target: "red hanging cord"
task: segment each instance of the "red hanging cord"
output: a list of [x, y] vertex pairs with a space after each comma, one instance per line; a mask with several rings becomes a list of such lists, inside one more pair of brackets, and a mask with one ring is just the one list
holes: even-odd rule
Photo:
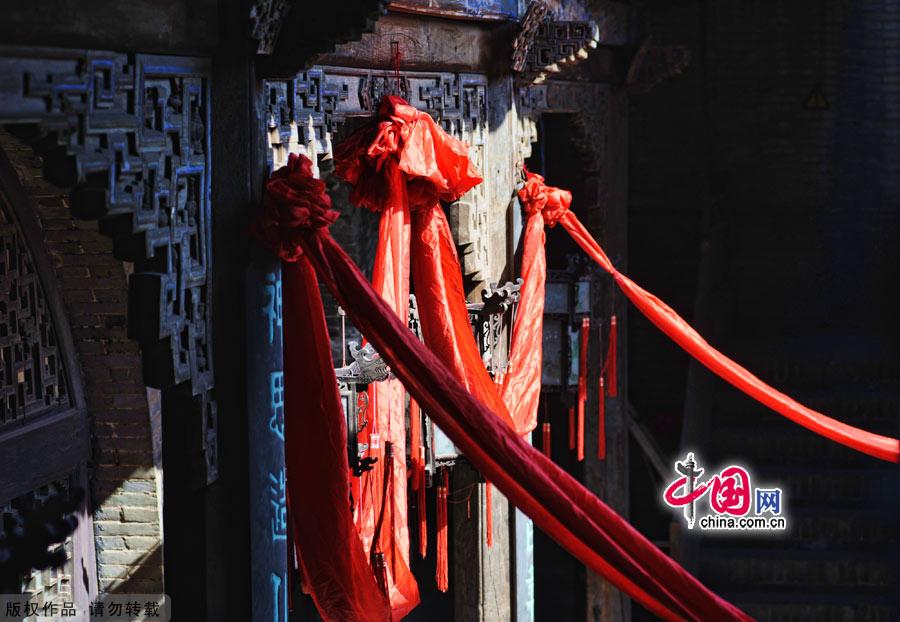
[[419, 553], [421, 557], [425, 558], [427, 550], [427, 522], [425, 498], [425, 480], [424, 447], [422, 443], [421, 416], [421, 411], [417, 402], [411, 398], [409, 403], [410, 431], [410, 448], [411, 466], [410, 473], [412, 490], [417, 492], [418, 531]]
[[436, 579], [437, 589], [442, 592], [447, 592], [449, 586], [448, 565], [448, 513], [449, 473], [445, 467], [441, 472], [441, 483], [437, 488], [437, 543], [436, 566]]
[[600, 461], [605, 459], [606, 451], [605, 418], [605, 382], [602, 376], [599, 380], [598, 401], [598, 442], [597, 457]]
[[418, 473], [420, 464], [419, 462], [421, 442], [421, 417], [419, 405], [414, 399], [410, 399], [409, 404], [409, 413], [410, 455], [412, 466], [409, 472], [411, 479], [412, 490], [417, 491], [420, 483]]
[[490, 549], [493, 545], [493, 523], [492, 500], [492, 486], [490, 482], [486, 482], [485, 487], [485, 515], [486, 543]]
[[545, 421], [542, 425], [542, 447], [544, 455], [550, 458], [551, 456], [551, 424], [549, 421]]
[[388, 501], [393, 479], [392, 467], [393, 455], [393, 445], [390, 441], [385, 443], [384, 463], [387, 467], [383, 474], [383, 480], [382, 503], [375, 527], [373, 544], [370, 556], [370, 562], [375, 574], [375, 577], [379, 587], [384, 594], [388, 595], [389, 586], [387, 568], [382, 540], [382, 532], [386, 512], [388, 508]]
[[609, 397], [617, 398], [617, 320], [616, 315], [612, 315], [610, 320], [608, 354], [605, 364], [607, 373], [607, 383]]
[[587, 365], [588, 339], [590, 331], [590, 317], [583, 317], [580, 332], [580, 348], [579, 371], [578, 400], [577, 423], [576, 441], [577, 445], [577, 461], [583, 461], [584, 457], [584, 428], [585, 406], [587, 395]]
[[419, 545], [419, 553], [421, 558], [424, 559], [427, 553], [427, 525], [426, 502], [426, 497], [425, 476], [424, 469], [413, 474], [419, 481], [417, 491]]

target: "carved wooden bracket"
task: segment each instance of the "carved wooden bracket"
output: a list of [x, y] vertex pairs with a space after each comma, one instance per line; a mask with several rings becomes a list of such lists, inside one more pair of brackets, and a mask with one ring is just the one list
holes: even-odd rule
[[600, 40], [600, 28], [596, 23], [588, 21], [553, 21], [549, 15], [549, 7], [544, 0], [532, 0], [522, 21], [522, 28], [513, 43], [513, 70], [523, 74], [529, 82], [538, 84], [544, 82], [549, 74], [561, 72], [561, 65], [574, 64], [587, 58], [589, 50], [597, 47]]
[[387, 12], [388, 0], [341, 0], [337, 2], [302, 2], [298, 0], [253, 0], [249, 16], [251, 37], [257, 41], [257, 53], [261, 55], [257, 67], [259, 76], [290, 76], [307, 67], [314, 56], [332, 51], [338, 44], [358, 40], [364, 32], [372, 32], [376, 20]]
[[640, 94], [648, 92], [658, 84], [678, 76], [686, 69], [691, 59], [691, 52], [688, 47], [679, 45], [667, 46], [654, 45], [652, 36], [648, 36], [643, 42], [630, 63], [625, 82], [627, 88], [630, 94]]
[[58, 185], [71, 188], [71, 208], [76, 217], [99, 220], [100, 231], [112, 238], [115, 257], [135, 264], [129, 283], [129, 335], [141, 344], [145, 385], [178, 393], [182, 413], [196, 422], [192, 453], [195, 460], [194, 483], [202, 486], [217, 479], [216, 421], [211, 326], [211, 263], [209, 109], [209, 63], [198, 59], [121, 54], [92, 51], [8, 48], [0, 50], [0, 83], [5, 84], [0, 99], [0, 121], [31, 143], [44, 159], [46, 178]]

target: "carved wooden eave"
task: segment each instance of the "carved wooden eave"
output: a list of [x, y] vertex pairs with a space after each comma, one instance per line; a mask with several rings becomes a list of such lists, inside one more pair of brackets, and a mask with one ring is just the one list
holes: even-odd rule
[[529, 6], [522, 23], [522, 28], [513, 43], [513, 70], [520, 73], [525, 80], [534, 84], [539, 84], [545, 81], [550, 74], [559, 73], [563, 65], [573, 65], [587, 58], [590, 50], [597, 48], [600, 40], [600, 29], [596, 23], [589, 21], [576, 22], [572, 21], [555, 21], [550, 17], [548, 4], [543, 0], [534, 0]]
[[688, 47], [679, 45], [662, 46], [654, 44], [652, 36], [648, 36], [642, 43], [632, 59], [625, 80], [625, 85], [630, 95], [647, 93], [659, 84], [674, 78], [682, 74], [689, 64], [691, 59], [691, 52]]
[[309, 3], [298, 0], [255, 0], [249, 15], [249, 31], [257, 43], [259, 75], [287, 77], [292, 76], [310, 65], [316, 55], [334, 50], [335, 46], [345, 42], [358, 40], [363, 33], [372, 31], [377, 19], [386, 13], [388, 0], [341, 0], [337, 2], [321, 2]]
[[200, 487], [217, 479], [217, 424], [214, 385], [211, 312], [211, 245], [209, 61], [200, 59], [43, 48], [0, 48], [0, 122], [28, 141], [43, 158], [46, 177], [54, 184], [70, 189], [71, 210], [76, 217], [99, 220], [99, 230], [113, 240], [114, 256], [135, 266], [129, 281], [129, 336], [140, 342], [145, 384], [163, 390], [170, 403], [178, 405], [179, 416], [189, 417], [193, 424], [190, 442], [194, 483]]
[[519, 15], [519, 0], [479, 0], [474, 2], [463, 0], [392, 0], [389, 5], [391, 11], [402, 12], [451, 19], [477, 21], [499, 22], [518, 19]]

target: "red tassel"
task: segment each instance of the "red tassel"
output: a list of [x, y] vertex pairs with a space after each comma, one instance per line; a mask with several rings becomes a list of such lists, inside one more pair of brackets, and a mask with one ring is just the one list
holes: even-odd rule
[[426, 558], [427, 548], [427, 523], [425, 487], [425, 473], [423, 468], [413, 475], [414, 479], [418, 480], [417, 496], [418, 510], [418, 521], [419, 525], [418, 530], [419, 534], [419, 554], [422, 559]]
[[421, 418], [420, 409], [417, 402], [411, 398], [409, 402], [410, 438], [410, 452], [412, 467], [409, 472], [411, 479], [412, 490], [418, 490], [420, 483], [418, 475], [419, 473], [419, 462], [421, 442]]
[[602, 377], [599, 380], [598, 403], [598, 442], [597, 457], [600, 461], [605, 459], [606, 451], [605, 418], [605, 383]]
[[437, 543], [436, 566], [436, 579], [437, 589], [442, 592], [447, 592], [449, 587], [448, 564], [448, 510], [449, 478], [447, 469], [441, 471], [442, 482], [437, 489]]
[[485, 487], [485, 509], [486, 519], [485, 523], [486, 527], [486, 541], [489, 548], [493, 546], [493, 523], [492, 500], [492, 486], [490, 482], [486, 482]]
[[607, 366], [607, 383], [609, 397], [617, 397], [617, 320], [615, 315], [612, 315], [610, 322], [608, 351], [606, 364]]
[[579, 407], [578, 411], [577, 426], [577, 461], [584, 461], [584, 412], [583, 401]]
[[569, 416], [568, 441], [569, 449], [572, 450], [575, 448], [575, 406], [570, 406], [568, 412]]
[[542, 428], [542, 446], [543, 452], [547, 458], [551, 458], [551, 425], [549, 421], [543, 423]]
[[584, 457], [584, 428], [585, 406], [587, 395], [587, 365], [588, 341], [590, 330], [590, 318], [586, 316], [582, 318], [580, 334], [579, 384], [578, 390], [577, 433], [577, 461], [583, 461]]
[[419, 553], [424, 560], [427, 550], [427, 523], [425, 489], [424, 447], [422, 443], [421, 430], [421, 412], [418, 404], [412, 397], [409, 402], [410, 434], [410, 446], [411, 466], [409, 470], [412, 490], [417, 492], [418, 531]]

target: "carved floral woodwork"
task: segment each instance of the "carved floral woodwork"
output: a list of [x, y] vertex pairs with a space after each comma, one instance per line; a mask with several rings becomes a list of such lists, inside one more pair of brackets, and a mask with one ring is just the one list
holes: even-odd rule
[[99, 220], [100, 231], [113, 239], [114, 256], [135, 266], [129, 281], [129, 335], [141, 344], [145, 385], [177, 393], [181, 411], [195, 423], [192, 450], [196, 464], [195, 483], [203, 485], [217, 478], [216, 437], [217, 428], [212, 351], [211, 302], [211, 231], [209, 121], [209, 63], [205, 60], [92, 51], [6, 48], [0, 59], [0, 121], [28, 140], [43, 159], [48, 180], [71, 190], [71, 209], [76, 217]]

